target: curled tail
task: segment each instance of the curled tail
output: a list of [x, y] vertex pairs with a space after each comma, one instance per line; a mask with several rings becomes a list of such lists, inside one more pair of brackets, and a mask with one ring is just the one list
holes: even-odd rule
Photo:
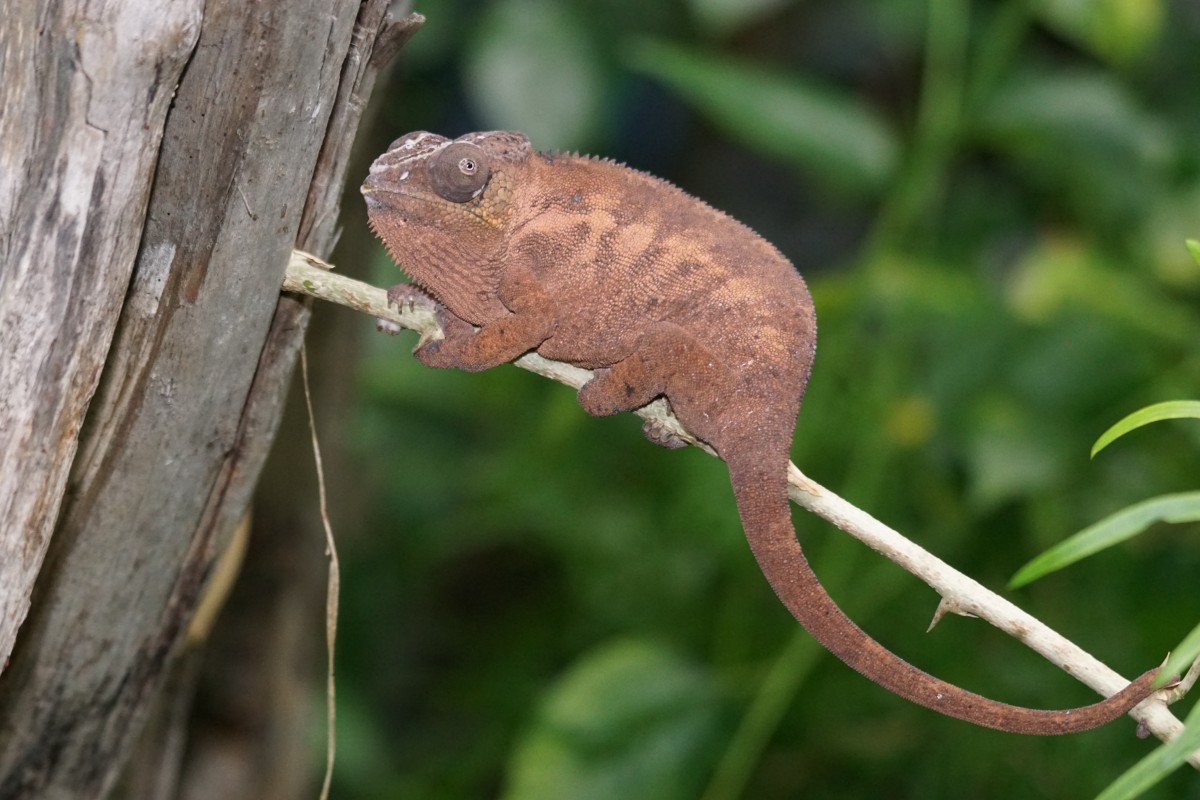
[[1046, 735], [1063, 734], [1090, 729], [1118, 718], [1151, 694], [1157, 670], [1151, 670], [1113, 696], [1095, 704], [1067, 710], [1037, 710], [994, 701], [948, 683], [923, 672], [883, 647], [845, 615], [818, 581], [795, 536], [787, 494], [786, 455], [781, 459], [756, 459], [756, 464], [728, 464], [738, 508], [749, 544], [760, 567], [773, 589], [800, 624], [833, 654], [862, 675], [899, 696], [943, 714], [983, 726], [1009, 732]]

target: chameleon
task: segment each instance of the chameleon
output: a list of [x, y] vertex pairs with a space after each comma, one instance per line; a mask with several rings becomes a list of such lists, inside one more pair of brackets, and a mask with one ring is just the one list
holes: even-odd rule
[[[1118, 718], [1152, 693], [1156, 670], [1151, 670], [1105, 701], [1068, 710], [1035, 710], [989, 699], [927, 674], [879, 644], [840, 609], [811, 569], [793, 529], [786, 473], [797, 417], [815, 355], [816, 323], [813, 301], [803, 278], [780, 251], [740, 222], [665, 181], [609, 159], [535, 151], [526, 135], [506, 131], [476, 132], [453, 139], [420, 130], [399, 138], [373, 163], [362, 188], [371, 228], [413, 282], [392, 287], [387, 296], [392, 305], [424, 303], [434, 307], [445, 337], [419, 342], [413, 355], [426, 366], [480, 372], [532, 352], [594, 371], [577, 396], [587, 414], [603, 416], [632, 411], [662, 396], [684, 428], [725, 461], [743, 529], [757, 563], [779, 599], [810, 634], [844, 663], [892, 693], [949, 716], [997, 730], [1033, 734], [1061, 734], [1089, 729]], [[651, 422], [642, 428], [648, 440], [673, 449], [686, 443]]]

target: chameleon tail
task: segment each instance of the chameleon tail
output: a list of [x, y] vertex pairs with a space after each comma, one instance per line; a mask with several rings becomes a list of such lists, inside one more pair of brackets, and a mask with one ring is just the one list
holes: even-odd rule
[[728, 464], [742, 523], [755, 558], [774, 591], [803, 627], [834, 655], [867, 678], [902, 697], [943, 714], [983, 726], [1009, 732], [1045, 735], [1065, 734], [1090, 729], [1118, 718], [1151, 694], [1156, 670], [1151, 670], [1113, 696], [1092, 705], [1066, 710], [1038, 710], [1006, 704], [977, 695], [923, 672], [883, 647], [845, 615], [826, 591], [811, 568], [794, 533], [787, 493], [785, 455], [780, 460], [770, 459], [771, 463]]

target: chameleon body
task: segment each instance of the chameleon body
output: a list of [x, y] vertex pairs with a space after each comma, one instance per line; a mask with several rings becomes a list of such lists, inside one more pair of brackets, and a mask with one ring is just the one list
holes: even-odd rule
[[[414, 352], [425, 365], [479, 371], [514, 360], [529, 351], [594, 370], [594, 377], [579, 392], [579, 404], [593, 416], [630, 411], [664, 395], [685, 429], [711, 446], [726, 463], [745, 534], [765, 577], [795, 618], [833, 654], [868, 678], [902, 697], [950, 716], [1000, 730], [1040, 734], [1066, 733], [1090, 728], [1121, 716], [1150, 693], [1154, 670], [1102, 703], [1063, 711], [1033, 710], [992, 701], [926, 674], [881, 646], [840, 611], [812, 571], [793, 532], [786, 477], [795, 422], [815, 352], [816, 316], [805, 282], [781, 253], [747, 227], [662, 180], [608, 160], [535, 152], [524, 135], [508, 132], [472, 133], [453, 140], [423, 131], [399, 138], [373, 165], [363, 189], [373, 230], [415, 282], [392, 288], [391, 302], [435, 302], [446, 337], [420, 344]], [[647, 437], [667, 447], [683, 443], [650, 425]]]

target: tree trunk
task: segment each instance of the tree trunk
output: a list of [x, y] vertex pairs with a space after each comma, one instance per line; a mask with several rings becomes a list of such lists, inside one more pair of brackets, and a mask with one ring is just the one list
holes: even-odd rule
[[[420, 20], [391, 20], [387, 0], [266, 0], [249, 4], [220, 0], [114, 0], [107, 2], [7, 3], [0, 30], [0, 451], [0, 797], [101, 797], [111, 789], [162, 686], [216, 560], [245, 512], [275, 430], [307, 317], [305, 304], [278, 294], [283, 270], [293, 245], [324, 256], [332, 245], [345, 167], [360, 114], [378, 69]], [[189, 669], [176, 671], [166, 706], [190, 692]]]

